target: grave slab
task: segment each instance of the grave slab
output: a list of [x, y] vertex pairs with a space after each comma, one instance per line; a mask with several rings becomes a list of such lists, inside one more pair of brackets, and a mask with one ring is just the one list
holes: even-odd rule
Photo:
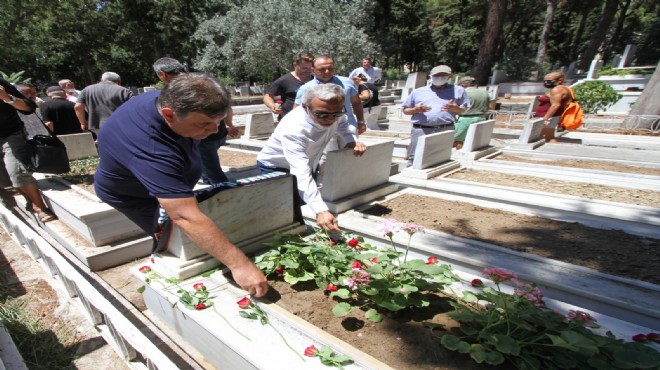
[[97, 157], [98, 153], [96, 144], [90, 131], [85, 133], [65, 135], [59, 135], [58, 138], [63, 142], [66, 147], [67, 153], [69, 160], [83, 159], [89, 157]]
[[451, 155], [454, 138], [454, 131], [446, 131], [420, 137], [416, 149], [414, 160], [412, 166], [401, 171], [401, 175], [423, 179], [427, 179], [460, 167], [459, 163], [450, 159]]
[[[237, 180], [200, 203], [199, 209], [214, 222], [231, 242], [245, 252], [252, 252], [259, 248], [263, 248], [263, 244], [274, 239], [274, 233], [298, 233], [305, 230], [300, 212], [295, 205], [295, 196], [297, 192], [293, 176], [279, 173]], [[186, 278], [221, 265], [219, 261], [208, 255], [205, 251], [194, 244], [177, 226], [173, 224], [167, 251], [158, 256], [157, 271], [178, 278]]]
[[100, 246], [144, 234], [138, 226], [108, 204], [99, 201], [94, 194], [85, 195], [81, 189], [74, 190], [63, 181], [52, 178], [44, 178], [37, 181], [47, 203], [61, 221], [93, 245]]
[[478, 122], [470, 125], [463, 146], [460, 150], [453, 151], [452, 155], [452, 159], [462, 162], [470, 162], [493, 153], [497, 151], [498, 149], [490, 145], [490, 142], [494, 128], [495, 120], [488, 120], [486, 121]]
[[537, 148], [545, 144], [545, 140], [541, 138], [541, 132], [544, 126], [543, 121], [543, 118], [535, 119], [523, 123], [523, 129], [521, 133], [517, 143], [513, 143], [508, 146], [514, 148], [527, 149], [532, 150]]
[[245, 130], [244, 135], [240, 138], [245, 139], [267, 139], [273, 133], [275, 128], [275, 124], [272, 113], [268, 112], [269, 113], [257, 113], [249, 114], [246, 120]]

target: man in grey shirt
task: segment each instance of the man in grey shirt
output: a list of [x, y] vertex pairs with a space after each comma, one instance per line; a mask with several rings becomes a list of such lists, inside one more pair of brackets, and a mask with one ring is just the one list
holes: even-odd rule
[[113, 72], [104, 72], [99, 83], [85, 87], [79, 94], [75, 107], [76, 114], [81, 124], [81, 128], [84, 132], [88, 130], [97, 132], [114, 111], [125, 102], [131, 98], [133, 94], [130, 90], [121, 86], [121, 80], [119, 75]]

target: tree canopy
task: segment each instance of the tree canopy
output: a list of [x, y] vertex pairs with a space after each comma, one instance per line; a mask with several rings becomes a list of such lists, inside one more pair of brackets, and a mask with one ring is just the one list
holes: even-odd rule
[[406, 70], [427, 70], [436, 64], [449, 64], [458, 73], [488, 76], [493, 69], [506, 69], [511, 79], [526, 80], [540, 67], [540, 76], [551, 69], [575, 62], [584, 69], [596, 55], [604, 58], [606, 64], [629, 43], [637, 45], [636, 63], [640, 65], [657, 64], [660, 54], [660, 3], [652, 0], [496, 0], [138, 0], [5, 0], [0, 8], [0, 21], [4, 44], [0, 51], [0, 71], [9, 74], [25, 71], [24, 75], [42, 88], [55, 83], [62, 78], [72, 79], [80, 87], [96, 82], [104, 70], [120, 73], [124, 85], [143, 86], [158, 82], [150, 66], [155, 60], [166, 55], [177, 58], [195, 70], [209, 71], [228, 81], [269, 81], [290, 69], [293, 55], [301, 51], [334, 56], [338, 74], [346, 74], [368, 56], [390, 77], [399, 76]]

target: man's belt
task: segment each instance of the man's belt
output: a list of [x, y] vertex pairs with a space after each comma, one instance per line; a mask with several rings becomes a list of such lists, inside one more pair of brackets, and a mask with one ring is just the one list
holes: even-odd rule
[[455, 123], [452, 123], [448, 124], [440, 125], [430, 126], [426, 126], [417, 124], [413, 124], [413, 128], [440, 128], [448, 126], [453, 126], [454, 124]]

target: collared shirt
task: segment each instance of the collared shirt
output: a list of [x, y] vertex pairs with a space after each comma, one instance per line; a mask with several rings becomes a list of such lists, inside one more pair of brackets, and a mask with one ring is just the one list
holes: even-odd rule
[[301, 105], [286, 115], [278, 125], [266, 144], [258, 155], [257, 160], [262, 164], [269, 167], [289, 168], [291, 174], [296, 175], [298, 190], [301, 197], [310, 207], [316, 213], [329, 210], [323, 199], [311, 174], [319, 164], [326, 145], [333, 137], [337, 136], [340, 143], [340, 147], [344, 147], [347, 143], [356, 142], [357, 138], [351, 131], [348, 123], [345, 117], [340, 118], [336, 123], [329, 127], [324, 127], [314, 122]]
[[[343, 87], [345, 94], [345, 103], [344, 107], [346, 112], [346, 116], [350, 125], [357, 127], [357, 121], [353, 113], [351, 98], [356, 95], [358, 95], [358, 91], [353, 81], [345, 77], [335, 75], [328, 83], [333, 83]], [[309, 87], [325, 83], [314, 77], [313, 79], [300, 87], [297, 93], [295, 103], [300, 106], [302, 103], [302, 98], [305, 90]]]
[[440, 126], [454, 124], [457, 119], [456, 115], [447, 111], [442, 110], [443, 106], [453, 99], [458, 106], [465, 108], [469, 108], [470, 102], [468, 95], [463, 87], [450, 84], [446, 84], [440, 88], [433, 86], [427, 86], [421, 87], [413, 91], [402, 105], [402, 108], [411, 108], [416, 106], [420, 103], [432, 108], [429, 112], [417, 113], [412, 115], [411, 120], [412, 124], [416, 124], [424, 126]]
[[350, 73], [349, 78], [352, 78], [360, 74], [362, 74], [369, 79], [366, 81], [370, 83], [375, 83], [379, 82], [382, 78], [382, 73], [380, 68], [373, 66], [366, 71], [363, 67], [359, 67], [355, 69]]

